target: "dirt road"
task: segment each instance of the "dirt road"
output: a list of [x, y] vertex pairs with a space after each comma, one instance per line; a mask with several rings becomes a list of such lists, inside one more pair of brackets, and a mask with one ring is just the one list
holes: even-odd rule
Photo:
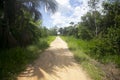
[[28, 68], [23, 72], [19, 75], [18, 80], [91, 80], [79, 65], [74, 59], [73, 55], [68, 49], [67, 45], [60, 37], [56, 37], [56, 39], [51, 43], [50, 47], [46, 50], [45, 51], [45, 52], [41, 54], [39, 58], [34, 62], [34, 64], [28, 66]]

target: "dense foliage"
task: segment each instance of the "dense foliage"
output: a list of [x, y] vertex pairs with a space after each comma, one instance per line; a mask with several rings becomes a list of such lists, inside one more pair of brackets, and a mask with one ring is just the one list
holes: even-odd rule
[[54, 0], [46, 1], [48, 0], [0, 0], [0, 44], [1, 44], [0, 48], [9, 48], [19, 46], [25, 46], [32, 43], [32, 42], [37, 40], [40, 38], [38, 37], [46, 36], [46, 30], [48, 29], [43, 28], [41, 25], [41, 14], [39, 10], [40, 6], [44, 6], [47, 10], [51, 12], [55, 12], [56, 10], [56, 1]]
[[41, 12], [39, 10], [40, 7], [42, 6], [47, 10], [54, 13], [56, 11], [57, 7], [56, 1], [54, 0], [0, 0], [0, 79], [3, 80], [15, 80], [15, 78], [21, 71], [25, 69], [26, 65], [33, 61], [40, 53], [43, 49], [47, 48], [49, 44], [48, 45], [47, 40], [50, 42], [47, 38], [51, 30], [49, 30], [45, 27], [42, 26], [42, 20], [41, 16], [42, 16]]
[[88, 42], [83, 40], [77, 39], [75, 37], [71, 36], [62, 36], [62, 39], [66, 41], [68, 43], [69, 49], [73, 52], [74, 56], [74, 57], [83, 68], [85, 71], [86, 69], [86, 71], [90, 76], [93, 80], [105, 80], [103, 79], [105, 75], [104, 72], [105, 71], [102, 71], [100, 67], [96, 66], [96, 63], [94, 63], [92, 58], [88, 55], [83, 52], [85, 52], [89, 50], [88, 45], [89, 43]]
[[30, 45], [29, 45], [25, 48], [18, 47], [14, 48], [11, 48], [6, 50], [2, 49], [4, 50], [0, 50], [0, 79], [3, 80], [16, 80], [16, 76], [18, 76], [18, 75], [21, 71], [25, 70], [26, 66], [32, 62], [37, 58], [38, 58], [42, 51], [48, 47], [50, 42], [54, 40], [55, 38], [55, 36], [48, 36], [50, 37], [39, 39], [40, 40], [35, 43]]
[[[81, 17], [81, 22], [80, 22], [77, 24], [69, 26], [70, 27], [60, 28], [59, 31], [60, 31], [62, 35], [66, 35], [73, 36], [79, 39], [81, 39], [90, 44], [86, 45], [88, 49], [90, 50], [85, 53], [87, 53], [93, 57], [100, 60], [101, 62], [103, 57], [108, 58], [110, 56], [116, 56], [117, 59], [117, 56], [120, 56], [120, 1], [118, 0], [110, 1], [112, 0], [104, 1], [102, 4], [102, 10], [96, 10], [99, 8], [96, 8], [98, 1], [96, 0], [90, 0], [89, 4], [90, 8], [90, 12], [89, 10], [85, 15]], [[119, 62], [118, 59], [113, 63], [118, 63], [116, 64], [120, 65], [120, 60]], [[116, 58], [113, 58], [110, 60], [114, 59]]]

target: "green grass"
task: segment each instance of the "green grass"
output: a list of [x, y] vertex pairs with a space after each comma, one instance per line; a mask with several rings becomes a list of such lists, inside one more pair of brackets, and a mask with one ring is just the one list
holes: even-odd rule
[[84, 69], [85, 69], [89, 76], [94, 80], [102, 80], [102, 79], [104, 76], [104, 74], [102, 70], [93, 63], [91, 57], [90, 57], [86, 54], [84, 52], [86, 48], [86, 52], [90, 51], [89, 50], [87, 47], [88, 45], [87, 41], [84, 41], [76, 39], [73, 37], [63, 37], [62, 35], [62, 39], [66, 41], [68, 44], [69, 48], [74, 54], [75, 59], [78, 61], [83, 68]]
[[57, 37], [55, 36], [50, 36], [46, 38], [48, 39], [47, 40], [48, 44], [49, 44]]
[[39, 52], [46, 48], [47, 47], [49, 47], [50, 43], [57, 37], [55, 36], [49, 36], [45, 38], [41, 38], [40, 37], [39, 42], [35, 42], [34, 44], [27, 46], [27, 49], [33, 52], [39, 51]]
[[18, 48], [14, 48], [7, 50], [1, 50], [0, 53], [0, 69], [1, 71], [0, 72], [1, 80], [14, 80], [15, 76], [21, 71], [25, 69], [26, 64], [31, 62], [34, 58], [34, 54], [30, 53], [32, 52], [24, 48], [16, 47]]
[[106, 55], [104, 56], [98, 56], [97, 60], [104, 64], [106, 64], [111, 63], [116, 64], [117, 67], [120, 68], [120, 56], [118, 55]]
[[44, 38], [39, 39], [39, 41], [33, 44], [23, 48], [20, 47], [3, 50], [0, 50], [0, 80], [15, 80], [16, 76], [22, 71], [26, 68], [26, 65], [31, 63], [39, 56], [42, 51], [48, 47], [49, 47], [50, 42], [55, 39], [55, 35], [54, 37], [52, 36], [48, 36], [50, 37]]

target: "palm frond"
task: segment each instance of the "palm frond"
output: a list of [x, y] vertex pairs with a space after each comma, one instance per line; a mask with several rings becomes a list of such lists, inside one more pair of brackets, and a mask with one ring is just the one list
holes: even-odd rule
[[57, 4], [56, 0], [17, 0], [23, 3], [27, 3], [30, 2], [36, 5], [34, 6], [37, 8], [38, 8], [42, 5], [44, 5], [45, 8], [49, 11], [53, 13], [57, 10]]
[[57, 7], [57, 2], [54, 0], [41, 0], [44, 4], [45, 8], [49, 11], [54, 13], [57, 9], [58, 5]]
[[57, 2], [54, 0], [16, 0], [19, 2], [19, 6], [20, 8], [24, 8], [26, 11], [30, 12], [31, 15], [33, 15], [35, 21], [42, 18], [41, 12], [39, 10], [40, 7], [43, 6], [44, 6], [44, 8], [48, 11], [52, 12], [53, 14], [57, 9]]

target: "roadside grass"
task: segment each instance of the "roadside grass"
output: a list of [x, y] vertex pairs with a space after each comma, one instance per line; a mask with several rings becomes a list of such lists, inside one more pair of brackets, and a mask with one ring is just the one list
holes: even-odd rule
[[49, 47], [50, 42], [55, 39], [55, 35], [54, 37], [52, 36], [50, 36], [46, 38], [40, 38], [39, 41], [33, 44], [23, 48], [20, 47], [8, 49], [2, 50], [0, 50], [0, 80], [16, 80], [16, 76], [22, 71], [25, 69], [27, 65], [31, 63], [39, 56], [42, 51], [48, 47]]
[[100, 62], [104, 64], [111, 64], [111, 63], [115, 65], [116, 67], [116, 68], [120, 69], [120, 56], [118, 55], [113, 55], [107, 54], [109, 55], [103, 55], [105, 56], [98, 55], [97, 57], [95, 56], [96, 59]]
[[67, 42], [70, 50], [74, 53], [74, 56], [75, 58], [83, 68], [93, 80], [103, 80], [103, 78], [105, 74], [98, 66], [95, 66], [97, 65], [93, 63], [93, 59], [90, 58], [92, 57], [90, 57], [86, 54], [84, 53], [86, 49], [86, 53], [89, 49], [88, 50], [86, 46], [88, 46], [87, 41], [84, 41], [76, 39], [73, 37], [62, 36], [61, 38]]
[[48, 36], [47, 39], [47, 43], [49, 44], [57, 37], [55, 36]]

